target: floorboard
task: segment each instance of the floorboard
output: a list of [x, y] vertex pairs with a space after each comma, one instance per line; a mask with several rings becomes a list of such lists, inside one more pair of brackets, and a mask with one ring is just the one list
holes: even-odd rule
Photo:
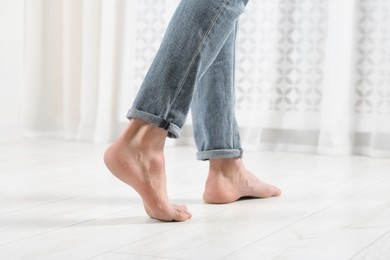
[[169, 197], [176, 203], [186, 203], [194, 217], [185, 223], [163, 223], [148, 218], [144, 212], [140, 198], [136, 193], [109, 174], [102, 161], [102, 155], [107, 145], [71, 142], [52, 139], [1, 139], [0, 144], [0, 259], [146, 259], [320, 259], [390, 259], [390, 160], [355, 156], [327, 156], [296, 153], [268, 152], [246, 152], [244, 158], [247, 166], [262, 179], [280, 186], [283, 191], [282, 197], [267, 199], [248, 199], [225, 205], [209, 205], [202, 202], [203, 183], [207, 176], [208, 163], [196, 161], [194, 147], [166, 147], [166, 153]]

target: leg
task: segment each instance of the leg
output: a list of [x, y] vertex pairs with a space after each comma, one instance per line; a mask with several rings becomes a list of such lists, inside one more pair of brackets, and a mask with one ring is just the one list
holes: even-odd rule
[[201, 160], [210, 160], [210, 164], [209, 175], [206, 184], [204, 195], [204, 200], [209, 203], [227, 203], [235, 201], [242, 197], [250, 196], [253, 197], [267, 197], [280, 195], [281, 191], [276, 187], [260, 181], [250, 172], [244, 166], [241, 158], [242, 152], [234, 108], [235, 98], [234, 76], [236, 28], [231, 33], [217, 57], [213, 63], [204, 75], [196, 87], [192, 104], [192, 111], [194, 135], [198, 150], [197, 158]]
[[121, 180], [135, 189], [140, 195], [144, 202], [145, 210], [150, 217], [166, 221], [183, 221], [191, 217], [185, 206], [181, 205], [171, 205], [168, 200], [166, 190], [163, 148], [166, 136], [177, 138], [187, 115], [192, 98], [194, 87], [213, 62], [232, 31], [239, 16], [243, 11], [248, 0], [182, 0], [179, 5], [169, 25], [161, 46], [134, 102], [133, 106], [126, 115], [131, 121], [128, 127], [111, 147], [105, 152], [105, 162], [110, 171]]
[[242, 152], [238, 128], [235, 117], [235, 89], [234, 85], [235, 47], [235, 43], [237, 28], [235, 24], [235, 29], [231, 32], [219, 54], [207, 71], [196, 86], [191, 109], [193, 121], [193, 129], [195, 141], [198, 149], [197, 159], [202, 160], [207, 160], [211, 158], [234, 158], [242, 156]]
[[233, 30], [240, 14], [244, 11], [247, 0], [182, 0], [179, 5], [169, 25], [159, 50], [135, 100], [133, 106], [129, 111], [127, 117], [141, 119], [163, 128], [168, 131], [168, 137], [178, 138], [180, 129], [183, 125], [189, 110], [195, 86], [214, 61], [229, 36]]

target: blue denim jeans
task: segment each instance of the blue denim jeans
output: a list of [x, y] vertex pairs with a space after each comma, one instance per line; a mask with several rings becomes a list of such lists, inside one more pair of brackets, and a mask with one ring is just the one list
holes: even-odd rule
[[168, 131], [168, 137], [178, 138], [191, 106], [193, 119], [194, 137], [198, 150], [197, 159], [206, 160], [212, 158], [234, 158], [242, 156], [242, 152], [237, 124], [235, 119], [234, 106], [235, 99], [234, 86], [235, 41], [239, 16], [243, 13], [248, 0], [182, 0], [172, 18], [167, 29], [161, 45], [136, 97], [132, 107], [128, 112], [127, 118], [137, 118], [151, 123]]

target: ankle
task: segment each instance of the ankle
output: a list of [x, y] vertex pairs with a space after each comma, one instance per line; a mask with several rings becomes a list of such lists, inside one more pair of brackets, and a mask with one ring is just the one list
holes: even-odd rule
[[154, 152], [158, 151], [162, 152], [164, 147], [167, 134], [165, 130], [154, 125], [141, 120], [136, 119], [132, 119], [121, 137], [124, 143], [128, 144], [134, 149], [138, 150], [142, 152]]
[[229, 175], [236, 174], [243, 166], [241, 158], [215, 158], [209, 160], [210, 164], [209, 166], [209, 170], [211, 174], [218, 174]]

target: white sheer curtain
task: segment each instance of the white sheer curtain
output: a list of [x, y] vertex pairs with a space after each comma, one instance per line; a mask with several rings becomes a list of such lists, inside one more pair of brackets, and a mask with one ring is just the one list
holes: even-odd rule
[[[237, 115], [242, 131], [242, 137], [245, 149], [264, 149], [341, 154], [363, 154], [373, 156], [390, 156], [390, 0], [367, 1], [363, 0], [277, 0], [251, 0], [241, 20], [237, 46]], [[37, 135], [52, 135], [83, 140], [106, 141], [114, 137], [126, 121], [124, 116], [156, 52], [169, 19], [179, 0], [144, 0], [124, 1], [102, 0], [71, 0], [54, 1], [35, 0], [26, 2], [26, 72], [24, 122], [26, 133]], [[185, 128], [183, 139], [191, 136], [188, 124]]]
[[258, 148], [295, 151], [304, 151], [335, 154], [363, 154], [373, 156], [390, 156], [390, 5], [388, 0], [367, 1], [363, 0], [323, 0], [313, 1], [309, 0], [295, 1], [291, 0], [269, 1], [253, 1], [241, 23], [242, 33], [239, 40], [238, 65], [238, 113], [243, 127], [248, 130], [244, 135], [244, 140]]
[[24, 104], [22, 118], [25, 134], [31, 136], [49, 136], [88, 141], [109, 141], [117, 135], [120, 125], [117, 119], [120, 73], [123, 38], [124, 12], [124, 1], [101, 0], [60, 0], [56, 1], [46, 0], [25, 0], [25, 54], [24, 77]]

